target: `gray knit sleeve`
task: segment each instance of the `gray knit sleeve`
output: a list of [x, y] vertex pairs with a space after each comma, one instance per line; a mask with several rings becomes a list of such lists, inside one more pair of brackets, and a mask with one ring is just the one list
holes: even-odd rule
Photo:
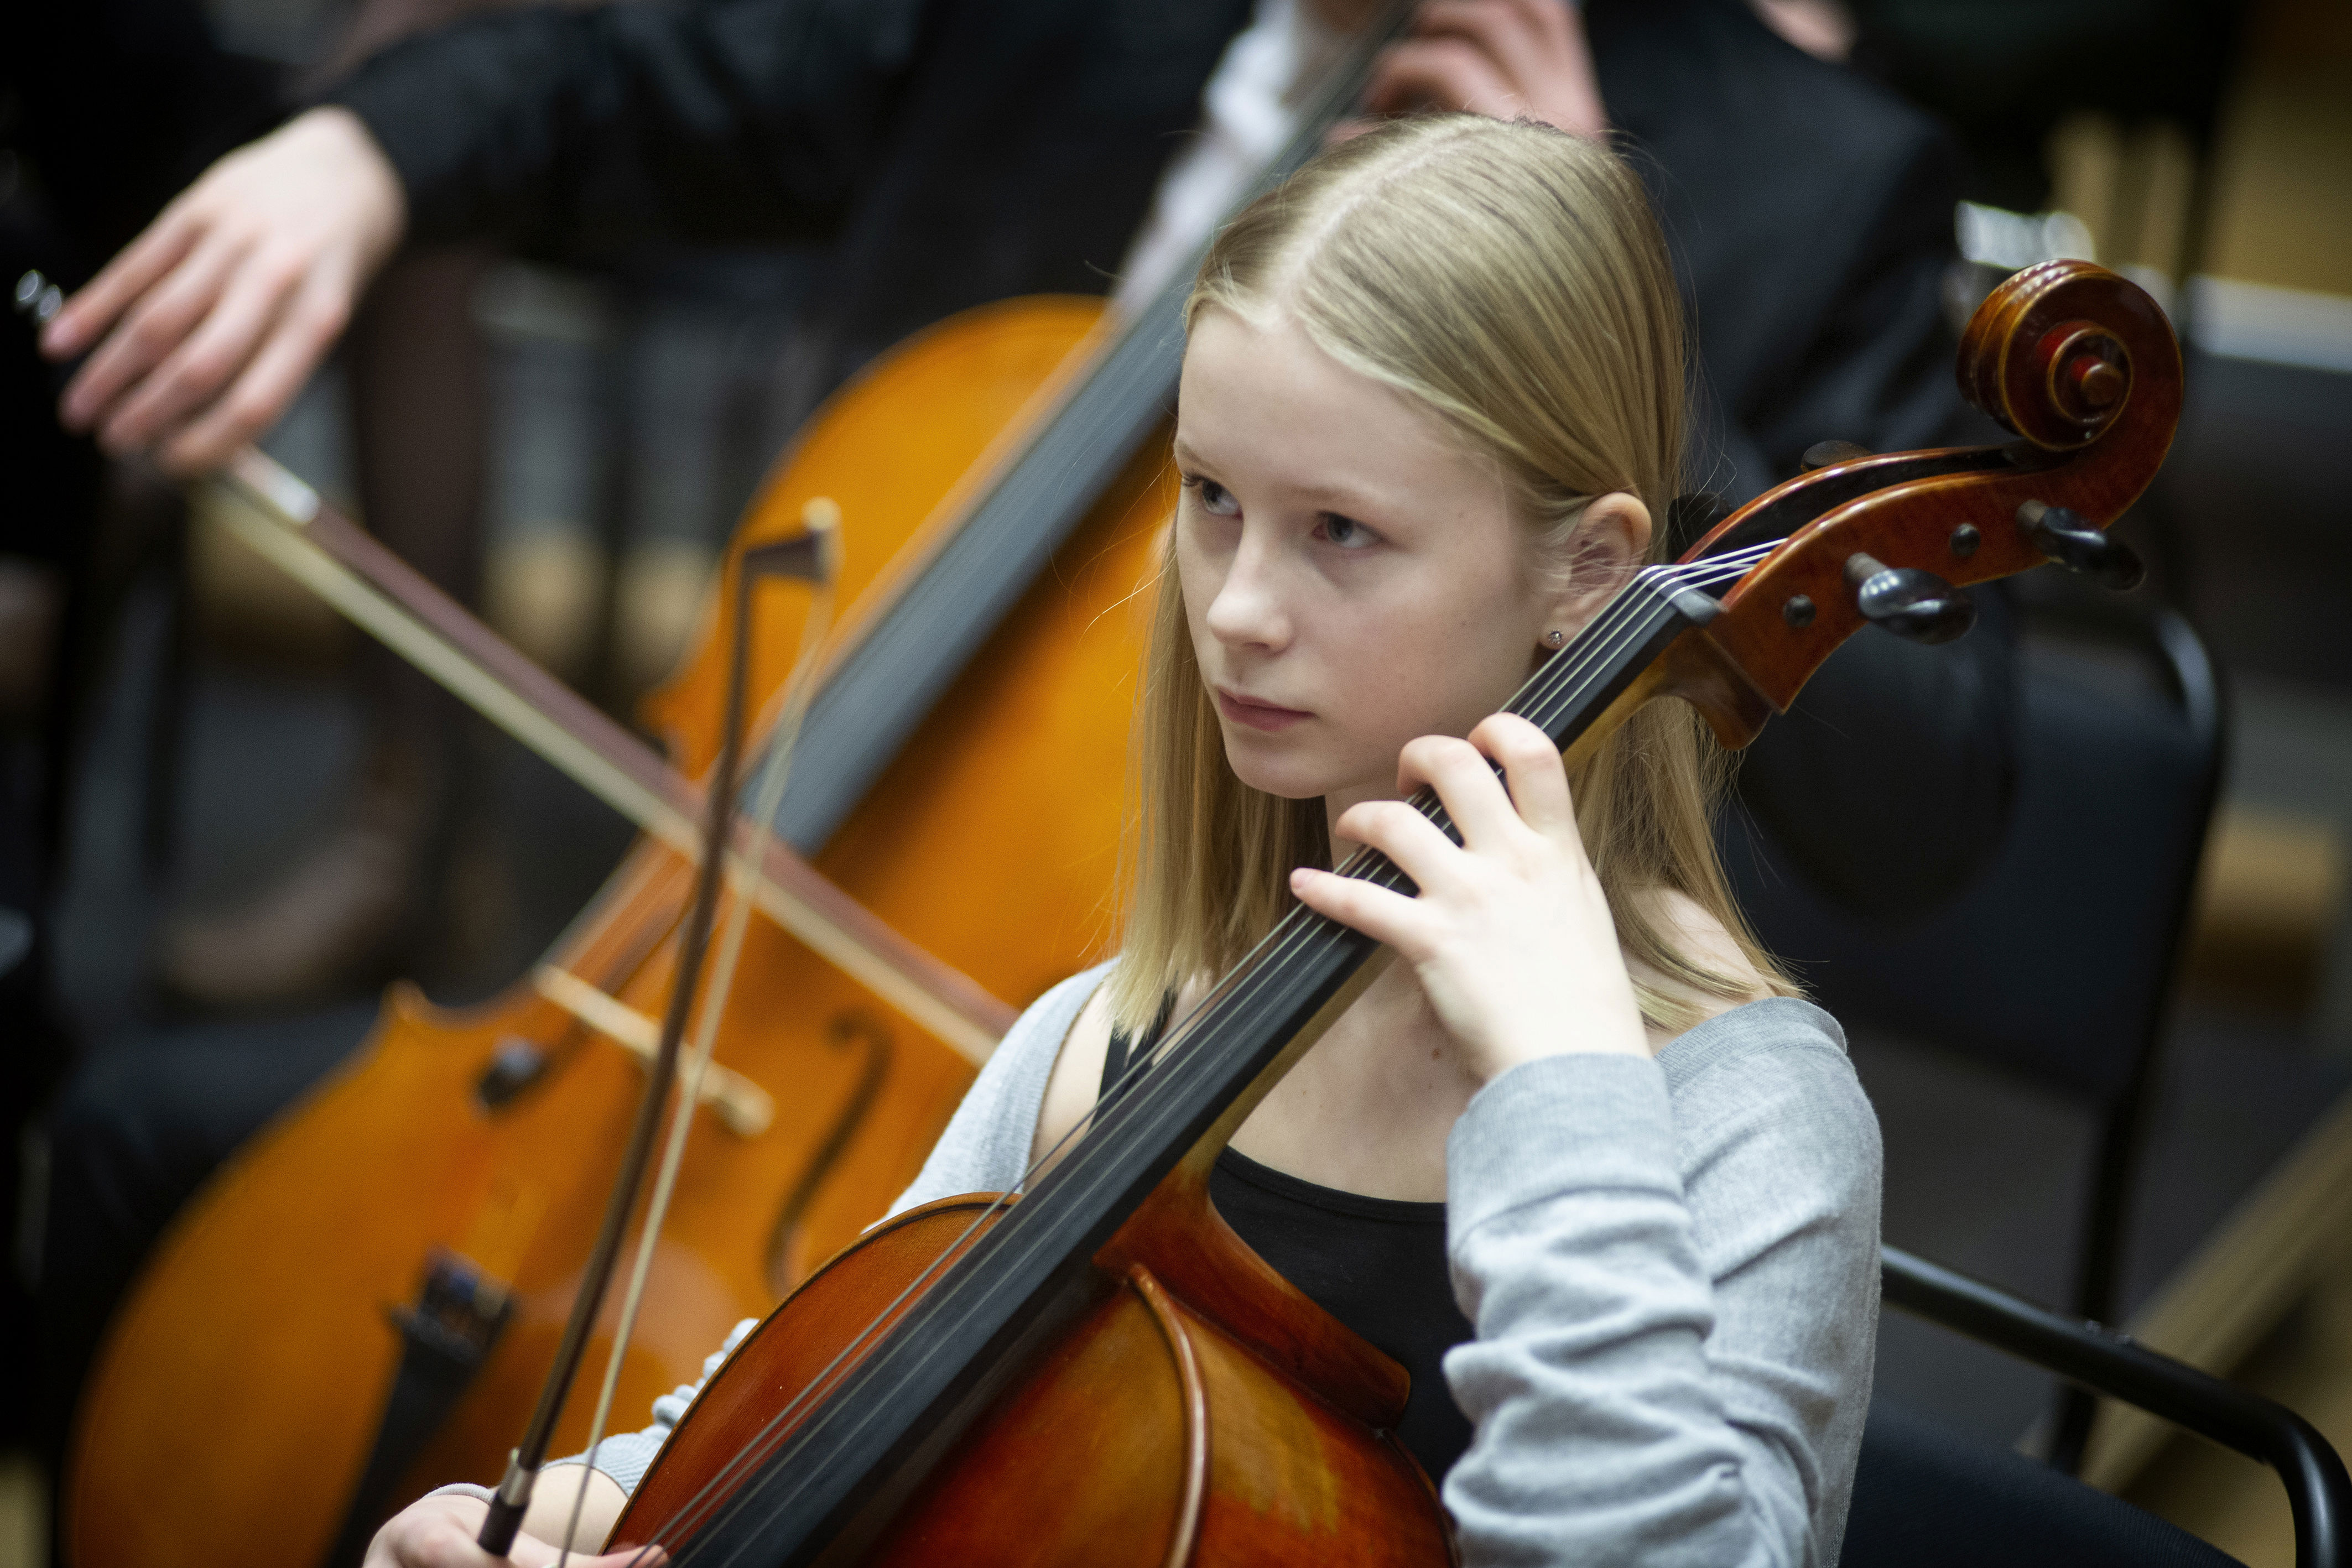
[[1051, 988], [1019, 1017], [972, 1084], [911, 1186], [890, 1207], [891, 1215], [943, 1197], [975, 1192], [996, 1192], [1014, 1189], [1025, 1173], [1046, 1088], [1066, 1038], [1112, 965], [1106, 963], [1076, 975]]
[[[634, 1491], [696, 1395], [761, 1320], [750, 1317], [737, 1322], [718, 1350], [705, 1359], [700, 1378], [693, 1385], [680, 1386], [653, 1401], [651, 1424], [638, 1430], [609, 1435], [591, 1451], [549, 1461], [541, 1473], [537, 1487], [577, 1486], [579, 1478], [563, 1476], [562, 1470], [591, 1463], [616, 1481], [625, 1494]], [[465, 1495], [487, 1501], [493, 1496], [491, 1489], [470, 1483], [457, 1483], [439, 1488], [428, 1495]]]
[[1476, 1095], [1449, 1137], [1449, 1250], [1457, 1296], [1478, 1337], [1447, 1354], [1446, 1377], [1476, 1437], [1443, 1484], [1468, 1564], [1811, 1564], [1836, 1563], [1875, 1351], [1880, 1152], [1877, 1125], [1828, 1016], [1804, 1003], [1777, 999], [1736, 1009], [1691, 1031], [1653, 1061], [1593, 1054], [1551, 1058], [1508, 1071]]

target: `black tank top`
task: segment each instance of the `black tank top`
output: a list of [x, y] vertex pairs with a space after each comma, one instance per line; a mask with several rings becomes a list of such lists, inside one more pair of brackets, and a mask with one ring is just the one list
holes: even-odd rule
[[[1412, 1377], [1409, 1398], [1396, 1436], [1434, 1480], [1440, 1480], [1469, 1444], [1473, 1428], [1452, 1399], [1440, 1365], [1445, 1351], [1475, 1336], [1453, 1298], [1445, 1249], [1445, 1205], [1373, 1198], [1319, 1186], [1265, 1166], [1228, 1148], [1221, 1154], [1212, 1174], [1209, 1192], [1217, 1209], [1244, 1243], [1324, 1311], [1403, 1366]], [[1100, 1088], [1108, 1093], [1134, 1053], [1128, 1034], [1113, 1031]], [[1144, 1040], [1146, 1051], [1168, 1022], [1165, 1008]]]

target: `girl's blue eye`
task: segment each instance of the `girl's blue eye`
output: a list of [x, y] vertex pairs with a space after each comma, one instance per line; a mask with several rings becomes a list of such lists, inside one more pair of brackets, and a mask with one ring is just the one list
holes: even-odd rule
[[1354, 519], [1339, 514], [1327, 512], [1321, 515], [1316, 531], [1328, 541], [1344, 549], [1362, 549], [1374, 541], [1375, 537], [1371, 530]]
[[1198, 476], [1184, 476], [1182, 485], [1195, 492], [1204, 511], [1215, 516], [1236, 516], [1241, 512], [1238, 501], [1228, 489], [1216, 482]]

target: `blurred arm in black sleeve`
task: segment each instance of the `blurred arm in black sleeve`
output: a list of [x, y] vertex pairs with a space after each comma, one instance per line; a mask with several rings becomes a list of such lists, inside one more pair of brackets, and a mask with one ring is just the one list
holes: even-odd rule
[[325, 96], [359, 115], [396, 171], [408, 197], [411, 239], [496, 238], [574, 248], [650, 235], [694, 243], [827, 239], [874, 169], [920, 42], [925, 0], [709, 0], [709, 4], [538, 7], [488, 15], [397, 44], [377, 55]]

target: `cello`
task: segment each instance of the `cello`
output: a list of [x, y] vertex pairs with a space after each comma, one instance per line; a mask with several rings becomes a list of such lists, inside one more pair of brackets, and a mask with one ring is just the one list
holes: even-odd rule
[[[1207, 1199], [1210, 1163], [1259, 1101], [1371, 980], [1384, 956], [1370, 939], [1299, 906], [1282, 918], [1148, 1057], [1107, 1089], [1087, 1131], [1042, 1159], [1014, 1195], [950, 1197], [897, 1216], [820, 1270], [731, 1354], [688, 1410], [614, 1530], [618, 1550], [657, 1548], [674, 1563], [1445, 1561], [1452, 1541], [1431, 1488], [1389, 1435], [1402, 1400], [1402, 1374], [1308, 1301], [1238, 1242]], [[2181, 406], [2179, 350], [2162, 314], [2140, 289], [2088, 264], [2060, 262], [2019, 273], [1980, 307], [1961, 346], [1960, 379], [1974, 402], [2023, 438], [2010, 446], [1845, 457], [1767, 494], [1717, 527], [1677, 565], [1643, 570], [1507, 705], [1559, 745], [1572, 773], [1617, 724], [1661, 696], [1689, 702], [1727, 746], [1745, 745], [1845, 637], [1868, 622], [1931, 642], [1965, 631], [1972, 612], [1953, 585], [1990, 580], [2053, 559], [2113, 584], [2133, 576], [2131, 553], [2103, 532], [2148, 484], [2169, 444]], [[1368, 848], [1339, 872], [1409, 894], [1404, 873]], [[1459, 841], [1433, 792], [1423, 789], [1410, 804]], [[1073, 1487], [1057, 1458], [1087, 1456], [1088, 1484]]]
[[[1149, 441], [1173, 383], [1178, 284], [1130, 320], [1107, 326], [1096, 303], [1051, 299], [983, 308], [929, 330], [870, 370], [811, 422], [755, 502], [732, 548], [702, 650], [648, 708], [679, 776], [706, 774], [719, 752], [718, 686], [743, 555], [783, 538], [819, 496], [843, 508], [847, 627], [828, 643], [778, 833], [881, 924], [931, 956], [929, 1012], [835, 968], [832, 952], [768, 924], [754, 925], [717, 1058], [732, 1089], [687, 1159], [650, 1277], [655, 1333], [628, 1348], [615, 1402], [630, 1409], [693, 1375], [703, 1350], [736, 1318], [758, 1314], [872, 1218], [912, 1175], [1011, 1008], [1080, 962], [1105, 935], [1097, 894], [1114, 868], [1125, 742], [1118, 676], [1132, 667], [1140, 628], [1122, 607], [1147, 573], [1168, 490]], [[641, 843], [527, 986], [458, 1014], [399, 988], [362, 1052], [240, 1152], [173, 1225], [110, 1327], [78, 1414], [62, 1493], [66, 1550], [84, 1568], [251, 1558], [302, 1568], [364, 1533], [389, 1498], [496, 1470], [571, 1312], [638, 1073], [615, 1043], [642, 1040], [680, 984], [675, 955], [692, 868], [675, 839]], [[1356, 96], [1378, 35], [1339, 65], [1274, 173], [1304, 158]], [[790, 607], [760, 625], [749, 662], [755, 703], [781, 685], [801, 627]], [[1022, 841], [979, 831], [1009, 799], [1054, 801]], [[991, 896], [955, 904], [936, 896], [942, 866]], [[559, 1440], [583, 1440], [585, 1410], [572, 1410]], [[276, 1479], [298, 1472], [313, 1481], [289, 1498]]]

